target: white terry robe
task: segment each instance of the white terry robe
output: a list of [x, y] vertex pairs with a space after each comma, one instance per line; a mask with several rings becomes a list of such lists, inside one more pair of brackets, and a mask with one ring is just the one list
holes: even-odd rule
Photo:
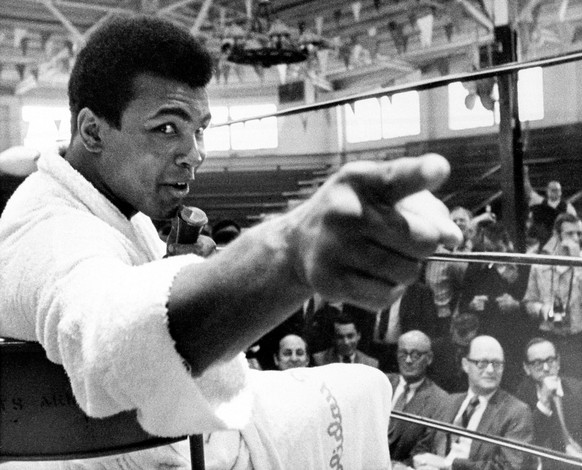
[[[166, 250], [150, 220], [140, 213], [128, 220], [60, 156], [52, 155], [40, 158], [39, 171], [29, 177], [14, 194], [0, 220], [0, 335], [42, 343], [50, 360], [65, 365], [77, 401], [86, 414], [100, 418], [135, 408], [142, 428], [155, 435], [174, 436], [203, 433], [210, 437], [205, 446], [208, 468], [268, 470], [346, 468], [373, 470], [389, 468], [387, 433], [391, 387], [383, 372], [365, 366], [338, 364], [311, 369], [276, 372], [250, 372], [243, 354], [231, 361], [218, 363], [196, 379], [191, 377], [168, 332], [166, 303], [174, 276], [184, 265], [203, 260], [193, 255], [160, 259]], [[100, 459], [33, 464], [26, 468], [84, 470], [188, 468], [188, 444], [184, 441], [169, 446]]]
[[188, 255], [162, 259], [166, 249], [150, 219], [139, 213], [129, 220], [59, 155], [45, 155], [39, 161], [39, 170], [26, 179], [10, 199], [0, 220], [0, 336], [40, 342], [51, 361], [63, 364], [71, 382], [74, 394], [81, 408], [92, 417], [104, 417], [135, 408], [141, 426], [151, 434], [172, 437], [245, 426], [250, 415], [252, 396], [248, 386], [248, 367], [242, 354], [233, 360], [216, 364], [197, 379], [191, 376], [168, 331], [167, 302], [174, 277], [184, 265], [202, 261], [199, 257]]

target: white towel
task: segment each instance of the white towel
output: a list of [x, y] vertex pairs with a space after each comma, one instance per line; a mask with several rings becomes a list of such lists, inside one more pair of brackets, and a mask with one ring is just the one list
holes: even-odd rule
[[387, 434], [392, 390], [386, 375], [377, 369], [358, 364], [331, 364], [323, 367], [291, 369], [283, 372], [275, 371], [251, 371], [250, 381], [255, 397], [251, 422], [241, 431], [220, 431], [206, 437], [205, 453], [207, 470], [297, 470], [350, 469], [375, 470], [390, 468]]

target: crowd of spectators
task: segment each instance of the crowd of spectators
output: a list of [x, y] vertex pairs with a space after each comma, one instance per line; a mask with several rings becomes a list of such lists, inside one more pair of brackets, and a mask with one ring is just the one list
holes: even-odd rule
[[[253, 367], [268, 370], [283, 370], [293, 367], [310, 367], [337, 362], [358, 363], [379, 368], [388, 375], [393, 387], [393, 409], [459, 425], [467, 407], [478, 409], [465, 427], [528, 443], [535, 443], [560, 451], [574, 448], [582, 438], [579, 412], [568, 413], [573, 444], [564, 444], [551, 397], [559, 389], [568, 410], [581, 399], [569, 397], [582, 387], [582, 269], [570, 266], [458, 262], [452, 260], [427, 262], [421, 279], [402, 290], [398, 299], [387, 310], [370, 312], [353, 305], [331, 303], [316, 295], [284, 323], [258, 341], [247, 353]], [[488, 468], [511, 469], [534, 468], [553, 469], [562, 467], [549, 460], [542, 463], [520, 452], [436, 432], [431, 428], [392, 419], [388, 437], [394, 468]], [[527, 228], [528, 252], [579, 257], [582, 223], [571, 205], [562, 202], [559, 182], [548, 183], [546, 197], [531, 198]], [[461, 229], [465, 238], [459, 247], [440, 246], [438, 252], [515, 252], [514, 244], [501, 220], [488, 210], [477, 216], [461, 206], [451, 209], [451, 218]], [[558, 372], [566, 374], [564, 381], [560, 381]]]

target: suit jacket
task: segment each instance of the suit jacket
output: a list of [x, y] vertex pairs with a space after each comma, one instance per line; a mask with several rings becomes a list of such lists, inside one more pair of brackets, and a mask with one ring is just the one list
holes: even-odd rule
[[[485, 434], [502, 437], [520, 442], [529, 443], [533, 442], [533, 424], [532, 413], [527, 405], [503, 390], [499, 389], [490, 399], [476, 431]], [[468, 459], [455, 459], [452, 466], [452, 470], [523, 470], [536, 468], [536, 462], [530, 455], [501, 446], [490, 444], [474, 439], [471, 444], [470, 453]], [[420, 443], [414, 453], [431, 452], [444, 456], [443, 451], [446, 447], [446, 440], [450, 438], [450, 433], [436, 432]], [[443, 422], [452, 423], [467, 394], [460, 393], [452, 395], [441, 418]]]
[[[335, 348], [328, 348], [330, 349], [313, 354], [314, 365], [319, 366], [334, 363], [340, 362], [335, 351]], [[355, 356], [354, 363], [363, 364], [373, 367], [378, 368], [378, 360], [369, 356], [358, 350], [356, 350]]]
[[420, 330], [430, 337], [434, 339], [439, 333], [437, 329], [438, 320], [437, 309], [435, 304], [433, 292], [428, 285], [421, 282], [417, 282], [407, 287], [404, 293], [401, 302], [399, 311], [401, 330], [403, 333], [413, 330]]
[[[450, 397], [448, 393], [443, 390], [427, 377], [415, 392], [413, 396], [405, 406], [403, 412], [434, 419], [441, 415]], [[395, 420], [394, 424], [390, 423], [393, 428], [391, 435], [390, 452], [391, 459], [411, 465], [412, 457], [415, 445], [417, 445], [421, 438], [430, 433], [430, 429], [424, 426], [399, 420]], [[387, 374], [394, 391], [398, 385], [400, 374]]]
[[[537, 394], [535, 382], [528, 377], [520, 385], [515, 395], [531, 407], [534, 421], [534, 444], [561, 452], [565, 452], [565, 444], [558, 419], [555, 413], [548, 417], [537, 409]], [[577, 442], [582, 444], [582, 381], [569, 377], [561, 377], [562, 388], [564, 393], [562, 400], [565, 421], [568, 431]], [[572, 468], [572, 466], [549, 460], [543, 460], [543, 469], [561, 469]]]
[[[419, 281], [407, 287], [401, 299], [399, 311], [400, 329], [402, 334], [412, 330], [418, 330], [422, 331], [434, 340], [438, 335], [438, 318], [437, 311], [432, 290], [424, 283]], [[370, 352], [373, 356], [378, 358], [380, 363], [379, 368], [385, 372], [396, 372], [398, 369], [396, 354], [396, 344], [389, 344], [385, 342], [373, 341], [370, 347]]]

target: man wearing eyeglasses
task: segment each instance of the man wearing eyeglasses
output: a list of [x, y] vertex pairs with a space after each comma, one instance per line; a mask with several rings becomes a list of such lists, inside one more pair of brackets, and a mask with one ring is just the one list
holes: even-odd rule
[[[520, 385], [517, 392], [517, 396], [532, 408], [534, 420], [535, 444], [572, 455], [580, 456], [579, 451], [574, 443], [568, 442], [570, 437], [577, 443], [582, 442], [582, 381], [571, 377], [560, 376], [560, 357], [554, 344], [548, 340], [540, 337], [531, 339], [525, 349], [525, 355], [523, 366], [527, 377]], [[553, 470], [564, 469], [573, 467], [550, 460], [543, 460], [543, 470]], [[557, 396], [561, 398], [561, 404], [564, 422], [560, 423], [560, 413], [556, 408], [557, 404], [553, 398]]]
[[[531, 412], [526, 404], [500, 388], [504, 367], [504, 352], [499, 342], [491, 336], [478, 336], [471, 341], [468, 354], [462, 361], [463, 369], [468, 376], [469, 388], [467, 392], [453, 395], [440, 420], [468, 430], [521, 442], [530, 443], [533, 439], [533, 424]], [[429, 450], [413, 456], [414, 468], [425, 470], [463, 470], [468, 469], [491, 470], [521, 470], [534, 468], [533, 459], [519, 451], [448, 433], [435, 432], [420, 443], [416, 450]]]
[[[430, 338], [424, 333], [418, 330], [412, 330], [400, 336], [398, 340], [397, 357], [399, 373], [387, 374], [394, 391], [392, 402], [392, 409], [428, 418], [435, 418], [440, 415], [449, 398], [447, 393], [427, 377], [427, 370], [433, 360], [433, 356]], [[410, 464], [414, 447], [424, 435], [431, 431], [425, 426], [390, 418], [389, 435], [388, 434], [391, 459], [396, 462]], [[393, 468], [399, 468], [393, 461]]]
[[[582, 379], [582, 323], [582, 268], [562, 265], [533, 265], [530, 271], [527, 289], [523, 301], [527, 312], [538, 325], [539, 335], [551, 341], [561, 352], [563, 372]], [[581, 256], [582, 222], [579, 218], [569, 213], [559, 214], [555, 221], [553, 235], [544, 247], [541, 253], [579, 258]]]

